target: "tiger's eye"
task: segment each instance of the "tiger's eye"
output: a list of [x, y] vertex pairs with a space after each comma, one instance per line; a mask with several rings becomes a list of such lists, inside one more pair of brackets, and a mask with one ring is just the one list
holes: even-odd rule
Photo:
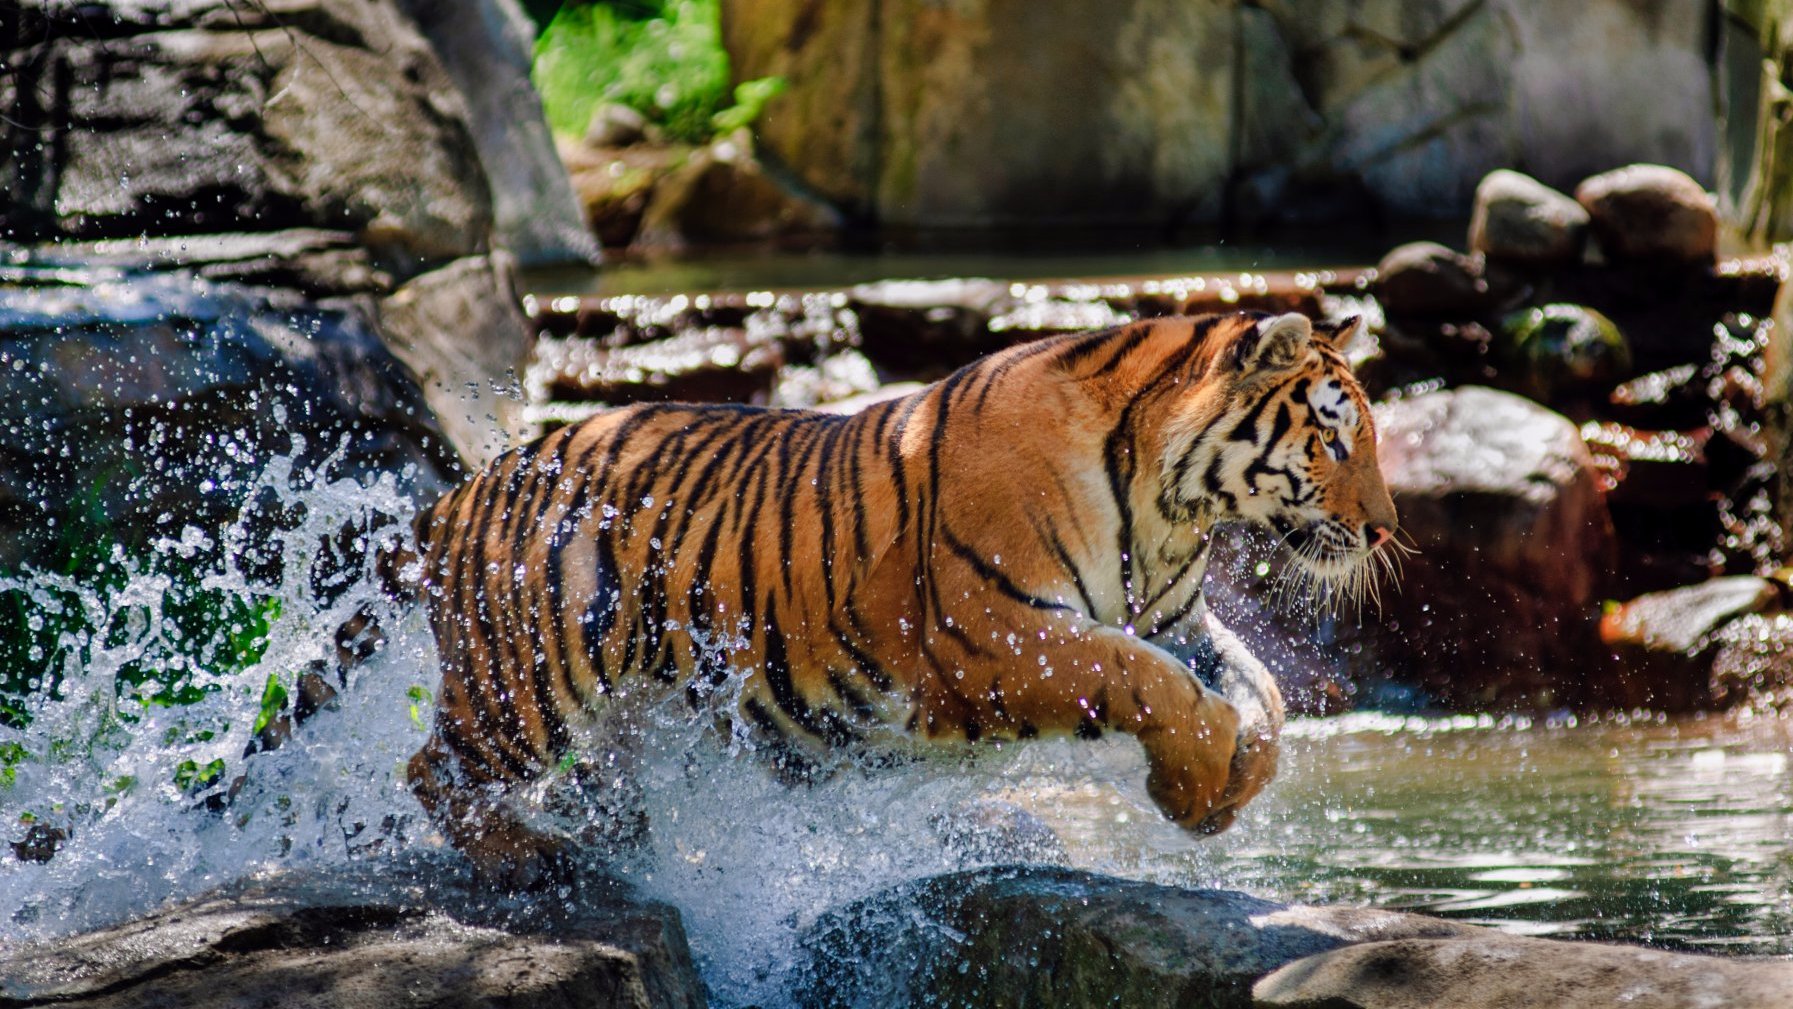
[[1337, 441], [1337, 432], [1329, 428], [1322, 428], [1322, 435], [1323, 439], [1328, 445]]

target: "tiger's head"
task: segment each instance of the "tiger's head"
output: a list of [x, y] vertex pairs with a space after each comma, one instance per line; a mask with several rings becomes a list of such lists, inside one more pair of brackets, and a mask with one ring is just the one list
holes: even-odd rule
[[1392, 563], [1378, 548], [1392, 542], [1397, 526], [1396, 509], [1378, 468], [1375, 427], [1367, 398], [1340, 349], [1362, 324], [1358, 319], [1317, 327], [1306, 316], [1294, 313], [1270, 316], [1244, 313], [1226, 318], [1199, 394], [1186, 397], [1171, 420], [1164, 458], [1165, 492], [1186, 510], [1218, 520], [1240, 519], [1272, 529], [1291, 550], [1300, 572], [1323, 590], [1355, 595], [1371, 587], [1372, 557]]

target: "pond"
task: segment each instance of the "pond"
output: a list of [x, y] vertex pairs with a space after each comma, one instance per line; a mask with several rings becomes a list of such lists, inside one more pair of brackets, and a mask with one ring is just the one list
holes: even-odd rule
[[1357, 266], [1375, 263], [1392, 242], [1412, 240], [1458, 241], [1463, 230], [1461, 222], [1404, 222], [1387, 229], [1310, 229], [1285, 235], [1261, 235], [1233, 242], [1214, 234], [1188, 235], [1167, 243], [1161, 235], [1131, 236], [1125, 233], [1066, 230], [1010, 236], [930, 234], [870, 249], [826, 249], [778, 252], [720, 249], [674, 258], [616, 259], [597, 272], [581, 269], [535, 270], [526, 277], [528, 289], [539, 296], [644, 294], [653, 295], [729, 290], [824, 289], [888, 279], [938, 279], [993, 277], [1017, 281], [1068, 278], [1142, 277]]
[[1524, 720], [1466, 717], [1420, 718], [1363, 713], [1290, 723], [1279, 780], [1234, 830], [1207, 845], [1180, 848], [1162, 826], [1123, 795], [1093, 783], [1076, 788], [1042, 785], [1028, 804], [1053, 823], [1076, 859], [1170, 882], [1235, 887], [1292, 901], [1369, 904], [1441, 915], [1524, 934], [1627, 941], [1715, 952], [1793, 955], [1793, 719], [1742, 715], [1684, 719]]

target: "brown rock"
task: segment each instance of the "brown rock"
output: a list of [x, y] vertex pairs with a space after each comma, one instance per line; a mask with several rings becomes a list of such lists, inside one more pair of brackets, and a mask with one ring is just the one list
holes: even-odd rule
[[856, 315], [864, 353], [878, 365], [923, 378], [938, 377], [1010, 342], [991, 333], [990, 320], [1017, 307], [1008, 283], [987, 279], [975, 278], [943, 281], [888, 281], [857, 286], [849, 292], [848, 308]]
[[1661, 261], [1711, 264], [1716, 256], [1717, 220], [1715, 201], [1695, 180], [1679, 170], [1660, 165], [1635, 164], [1587, 178], [1576, 188], [1575, 198], [1589, 214], [1591, 230], [1602, 251], [1613, 261]]
[[1713, 688], [1713, 662], [1719, 630], [1740, 616], [1762, 613], [1780, 605], [1780, 591], [1772, 582], [1752, 576], [1715, 578], [1703, 584], [1636, 597], [1606, 615], [1601, 624], [1601, 638], [1616, 656], [1618, 669], [1612, 681], [1601, 688], [1602, 700], [1622, 707], [1680, 711], [1712, 708], [1723, 697], [1740, 697], [1735, 687]]
[[1254, 985], [1252, 1005], [1273, 1009], [1428, 1009], [1439, 1007], [1625, 1006], [1640, 1009], [1690, 1009], [1701, 1006], [1724, 1006], [1739, 1009], [1782, 1009], [1793, 1006], [1793, 964], [1674, 953], [1660, 950], [1488, 934], [1472, 939], [1411, 939], [1366, 943], [1319, 954], [1287, 965]]
[[1475, 261], [1436, 243], [1416, 242], [1399, 246], [1385, 255], [1378, 266], [1374, 290], [1389, 315], [1469, 317], [1487, 307], [1487, 286]]
[[1538, 268], [1579, 262], [1585, 242], [1589, 216], [1573, 199], [1520, 172], [1502, 169], [1487, 174], [1477, 187], [1469, 232], [1469, 250], [1491, 259]]
[[1381, 466], [1398, 508], [1402, 534], [1418, 551], [1407, 559], [1398, 591], [1385, 590], [1382, 617], [1361, 632], [1396, 680], [1419, 686], [1436, 702], [1459, 707], [1573, 703], [1599, 653], [1594, 610], [1611, 566], [1614, 535], [1590, 456], [1575, 426], [1564, 418], [1517, 396], [1477, 387], [1467, 387], [1390, 403], [1378, 410]]
[[767, 174], [755, 159], [751, 136], [744, 130], [698, 150], [685, 163], [658, 181], [644, 210], [634, 245], [644, 249], [675, 249], [690, 245], [747, 243], [779, 238], [828, 236], [840, 227], [841, 217], [828, 204], [791, 192]]

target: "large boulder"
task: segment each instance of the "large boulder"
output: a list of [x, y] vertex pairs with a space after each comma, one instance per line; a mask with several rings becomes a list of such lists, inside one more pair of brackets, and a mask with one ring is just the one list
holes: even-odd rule
[[[510, 279], [514, 260], [494, 249], [494, 199], [456, 82], [397, 1], [303, 0], [273, 8], [204, 0], [174, 4], [51, 5], [0, 1], [0, 146], [0, 241], [25, 245], [29, 261], [192, 273], [209, 280], [240, 282], [318, 300], [359, 297], [354, 309], [422, 381], [427, 409], [441, 414], [450, 454], [481, 464], [518, 433], [519, 408], [491, 392], [523, 358], [527, 333]], [[457, 41], [451, 56], [470, 90], [480, 61], [503, 62], [479, 45], [506, 46], [504, 0], [488, 0], [454, 12], [416, 0], [411, 6]], [[492, 72], [481, 82], [479, 122], [527, 135], [531, 105], [516, 96], [517, 74]], [[498, 34], [478, 41], [443, 27], [463, 14]], [[523, 243], [531, 255], [549, 255], [535, 237]], [[556, 218], [510, 207], [510, 217]]]
[[580, 900], [507, 914], [451, 894], [424, 891], [408, 865], [395, 881], [364, 870], [341, 879], [284, 877], [226, 889], [115, 927], [59, 939], [15, 945], [0, 955], [0, 999], [6, 1006], [99, 1009], [176, 1006], [186, 1009], [240, 1009], [276, 1005], [298, 1009], [387, 1009], [398, 1006], [474, 1009], [531, 1006], [602, 1009], [699, 1009], [707, 1003], [676, 909], [642, 901], [614, 882], [594, 881], [580, 887]]
[[1476, 261], [1439, 244], [1431, 242], [1413, 242], [1398, 246], [1387, 253], [1377, 266], [1375, 293], [1389, 314], [1396, 316], [1441, 316], [1455, 318], [1471, 318], [1489, 305], [1488, 286]]
[[1278, 967], [1307, 956], [1364, 941], [1475, 935], [1483, 930], [1420, 916], [1364, 909], [1288, 906], [1230, 891], [1181, 889], [1057, 868], [1007, 867], [933, 877], [879, 894], [822, 916], [804, 938], [797, 994], [808, 1009], [1005, 1005], [1171, 1007], [1193, 1005], [1248, 1006], [1253, 982]]
[[722, 34], [738, 80], [781, 75], [790, 88], [768, 106], [759, 127], [772, 157], [853, 218], [897, 226], [1040, 225], [1068, 220], [1133, 225], [1368, 214], [1423, 216], [1467, 212], [1477, 181], [1495, 167], [1525, 163], [1544, 182], [1561, 187], [1613, 164], [1653, 160], [1709, 176], [1714, 157], [1706, 7], [1696, 0], [1642, 6], [1622, 0], [1556, 6], [1508, 0], [1380, 0], [1372, 3], [1131, 0], [1096, 6], [1069, 0], [1030, 4], [995, 2], [724, 0]]
[[1602, 252], [1616, 261], [1710, 264], [1716, 256], [1718, 223], [1715, 200], [1700, 184], [1685, 173], [1663, 165], [1635, 164], [1594, 175], [1576, 187], [1576, 199], [1588, 214], [1591, 230]]
[[1547, 706], [1586, 699], [1601, 656], [1595, 620], [1613, 558], [1613, 529], [1590, 459], [1576, 427], [1565, 418], [1520, 397], [1476, 386], [1395, 401], [1378, 409], [1381, 466], [1399, 512], [1401, 533], [1417, 550], [1406, 559], [1398, 590], [1384, 591], [1382, 616], [1364, 629], [1375, 654], [1396, 680], [1418, 686], [1432, 700], [1452, 707]]

